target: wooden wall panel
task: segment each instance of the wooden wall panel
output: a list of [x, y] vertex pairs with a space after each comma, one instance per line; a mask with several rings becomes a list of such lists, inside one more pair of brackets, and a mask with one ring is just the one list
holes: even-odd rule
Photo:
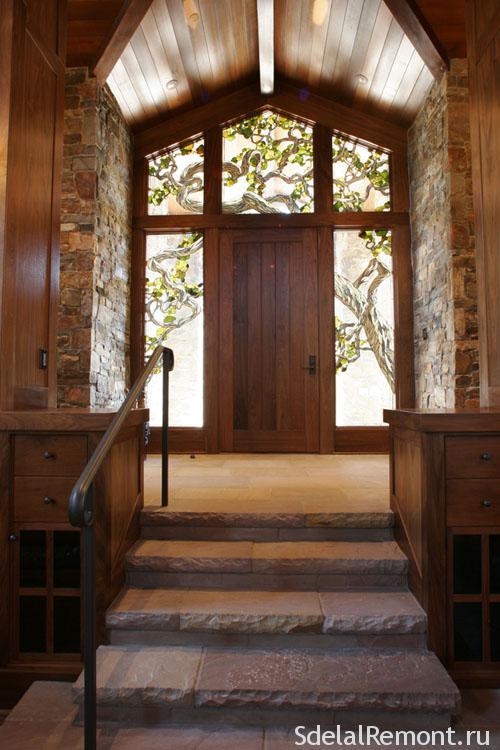
[[475, 209], [480, 351], [481, 404], [485, 406], [500, 406], [500, 215], [498, 211], [498, 175], [500, 171], [500, 109], [498, 105], [500, 94], [500, 7], [495, 0], [470, 0], [467, 4], [468, 51], [470, 68], [472, 153]]
[[[5, 150], [0, 161], [4, 170], [4, 191], [0, 186], [1, 215], [5, 220], [0, 224], [2, 255], [2, 304], [0, 326], [1, 345], [0, 366], [0, 407], [4, 409], [53, 406], [56, 400], [56, 326], [58, 295], [59, 200], [60, 194], [64, 83], [64, 50], [65, 0], [52, 0], [43, 4], [43, 14], [38, 3], [19, 0], [2, 1], [2, 41], [9, 42], [7, 37], [10, 30], [12, 42], [10, 61], [2, 59], [2, 79], [9, 83], [10, 99], [9, 112], [3, 111], [2, 130], [5, 136], [2, 145]], [[39, 354], [40, 349], [48, 350], [48, 368], [40, 368]]]

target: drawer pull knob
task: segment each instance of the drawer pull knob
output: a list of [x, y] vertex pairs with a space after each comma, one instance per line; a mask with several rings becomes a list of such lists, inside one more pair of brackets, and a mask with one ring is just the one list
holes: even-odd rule
[[481, 454], [481, 459], [484, 461], [489, 461], [493, 458], [492, 457], [491, 453], [487, 452], [485, 452]]
[[10, 542], [13, 542], [17, 541], [17, 535], [15, 533], [11, 533], [8, 538]]
[[43, 501], [44, 504], [49, 505], [55, 503], [55, 501], [52, 497], [48, 496], [44, 496]]
[[53, 459], [56, 457], [54, 453], [47, 451], [46, 450], [43, 454], [43, 457], [48, 460], [49, 459]]
[[492, 505], [492, 501], [490, 500], [484, 500], [483, 499], [482, 504], [485, 508], [490, 508]]

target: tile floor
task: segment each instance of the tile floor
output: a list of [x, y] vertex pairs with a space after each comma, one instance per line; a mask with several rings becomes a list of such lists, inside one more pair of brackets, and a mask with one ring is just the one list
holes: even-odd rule
[[[170, 460], [170, 509], [181, 511], [197, 511], [210, 510], [217, 512], [243, 511], [287, 513], [354, 512], [383, 512], [389, 509], [389, 458], [383, 455], [230, 454], [200, 455], [192, 458], [188, 455], [173, 455]], [[161, 458], [157, 455], [148, 457], [145, 464], [145, 505], [160, 505]]]

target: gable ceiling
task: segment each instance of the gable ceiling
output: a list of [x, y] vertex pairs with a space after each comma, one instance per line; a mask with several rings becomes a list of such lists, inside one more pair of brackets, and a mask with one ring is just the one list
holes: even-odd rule
[[[403, 124], [410, 122], [418, 110], [432, 81], [430, 72], [382, 0], [275, 0], [275, 64], [277, 77], [292, 81], [301, 86]], [[222, 93], [258, 79], [258, 44], [256, 0], [154, 0], [109, 76], [108, 82], [128, 121], [135, 127], [156, 121], [176, 110], [203, 103]], [[116, 0], [69, 0], [68, 65], [93, 64], [122, 4]], [[453, 56], [463, 51], [463, 0], [418, 0], [436, 35]], [[443, 5], [454, 11], [444, 14]]]

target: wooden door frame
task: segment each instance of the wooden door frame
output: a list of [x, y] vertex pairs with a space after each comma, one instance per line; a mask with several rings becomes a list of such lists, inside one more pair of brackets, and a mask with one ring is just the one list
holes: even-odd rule
[[[318, 262], [320, 270], [320, 357], [334, 357], [332, 327], [334, 297], [333, 286], [333, 234], [336, 229], [355, 230], [389, 228], [392, 232], [394, 293], [396, 400], [397, 408], [415, 407], [414, 383], [412, 281], [409, 218], [409, 202], [405, 129], [392, 125], [381, 119], [317, 96], [304, 100], [293, 87], [281, 85], [274, 97], [250, 97], [243, 91], [220, 101], [214, 110], [213, 103], [199, 109], [200, 119], [196, 120], [197, 111], [175, 115], [162, 124], [138, 136], [136, 144], [134, 179], [131, 329], [131, 380], [135, 378], [142, 368], [144, 353], [144, 288], [146, 235], [197, 229], [204, 232], [205, 308], [205, 420], [203, 429], [173, 428], [171, 432], [171, 447], [174, 452], [219, 452], [218, 360], [219, 352], [218, 311], [220, 292], [218, 285], [218, 250], [220, 229], [315, 228], [318, 232]], [[315, 202], [314, 212], [309, 214], [223, 214], [222, 209], [222, 130], [225, 123], [264, 108], [271, 108], [314, 124], [314, 168]], [[391, 180], [391, 210], [382, 212], [333, 211], [332, 194], [332, 131], [389, 152]], [[147, 203], [148, 157], [201, 134], [205, 141], [204, 171], [205, 177], [204, 213], [195, 215], [149, 216]], [[335, 377], [320, 371], [320, 452], [388, 452], [388, 427], [334, 427], [333, 413]], [[157, 452], [159, 448], [159, 432], [153, 428], [149, 452]]]

